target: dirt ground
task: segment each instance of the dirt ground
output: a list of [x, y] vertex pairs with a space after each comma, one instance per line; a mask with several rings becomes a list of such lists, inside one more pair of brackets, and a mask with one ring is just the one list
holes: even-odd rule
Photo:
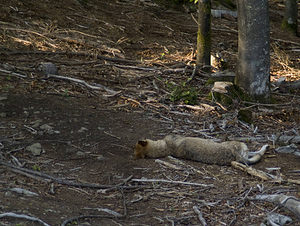
[[[279, 213], [290, 217], [294, 221], [288, 225], [300, 225], [299, 220], [293, 213], [273, 203], [251, 200], [258, 194], [285, 194], [300, 199], [300, 157], [292, 154], [278, 154], [274, 149], [288, 144], [279, 143], [275, 138], [282, 134], [294, 136], [300, 133], [300, 90], [289, 91], [276, 88], [276, 80], [284, 76], [288, 82], [300, 79], [299, 38], [279, 29], [284, 8], [282, 1], [270, 1], [271, 36], [272, 44], [271, 58], [272, 104], [262, 104], [238, 102], [228, 107], [209, 99], [210, 86], [206, 76], [197, 76], [188, 84], [197, 91], [197, 104], [194, 108], [180, 100], [173, 100], [175, 87], [185, 82], [190, 77], [195, 58], [195, 48], [197, 27], [191, 15], [184, 11], [147, 1], [137, 5], [135, 1], [118, 0], [114, 1], [94, 0], [34, 1], [0, 0], [0, 158], [0, 214], [11, 212], [35, 217], [51, 225], [60, 225], [67, 221], [72, 225], [200, 225], [199, 216], [195, 208], [199, 209], [208, 225], [260, 225], [270, 213]], [[264, 144], [269, 143], [271, 148], [254, 168], [282, 178], [281, 182], [261, 179], [233, 167], [210, 165], [184, 160], [177, 161], [167, 157], [160, 162], [154, 159], [134, 160], [133, 147], [137, 140], [144, 138], [158, 139], [170, 133], [220, 140], [243, 140], [252, 150], [256, 150]], [[234, 71], [237, 53], [237, 19], [226, 15], [224, 18], [213, 18], [213, 53], [221, 53], [228, 62], [228, 70]], [[39, 70], [41, 62], [52, 62], [57, 66], [59, 75], [79, 79], [87, 83], [46, 76]], [[0, 225], [42, 225], [39, 223], [13, 217], [0, 217]], [[249, 108], [253, 115], [251, 125], [238, 120], [238, 109]], [[39, 154], [28, 148], [33, 144], [41, 146]], [[15, 192], [14, 188], [21, 188], [36, 194]]]

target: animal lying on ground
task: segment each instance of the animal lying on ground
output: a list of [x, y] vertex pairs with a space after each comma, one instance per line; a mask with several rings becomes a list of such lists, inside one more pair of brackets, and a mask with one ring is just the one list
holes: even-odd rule
[[255, 152], [250, 152], [246, 144], [242, 142], [234, 141], [229, 141], [218, 143], [208, 139], [204, 139], [193, 137], [184, 137], [176, 135], [167, 135], [164, 139], [155, 141], [148, 139], [138, 141], [135, 146], [134, 151], [134, 155], [136, 159], [148, 157], [151, 158], [156, 158], [165, 157], [169, 155], [179, 158], [190, 160], [197, 161], [208, 164], [225, 165], [230, 165], [232, 161], [236, 161], [241, 162], [247, 164], [252, 164], [256, 163], [261, 160], [262, 157], [270, 145], [264, 145], [259, 151]]

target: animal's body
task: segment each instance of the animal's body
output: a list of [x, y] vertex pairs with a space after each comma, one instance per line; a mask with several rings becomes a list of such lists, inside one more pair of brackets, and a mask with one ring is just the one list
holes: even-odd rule
[[167, 135], [164, 139], [155, 141], [149, 139], [141, 140], [136, 143], [134, 151], [134, 155], [136, 159], [141, 158], [149, 157], [150, 158], [156, 158], [165, 157], [169, 155], [174, 157], [197, 161], [208, 164], [226, 165], [230, 165], [232, 161], [236, 161], [248, 164], [253, 164], [259, 161], [267, 149], [268, 145], [263, 146], [260, 151], [256, 152], [250, 152], [246, 144], [242, 142], [234, 141], [229, 141], [218, 143], [208, 139], [204, 139], [193, 137], [185, 137], [174, 135]]

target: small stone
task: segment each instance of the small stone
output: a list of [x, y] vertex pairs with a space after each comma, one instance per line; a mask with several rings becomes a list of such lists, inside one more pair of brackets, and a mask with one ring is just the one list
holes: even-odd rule
[[41, 74], [45, 75], [52, 74], [57, 74], [58, 72], [56, 65], [51, 62], [41, 62], [38, 67], [37, 69], [40, 73], [41, 71]]
[[97, 158], [97, 160], [100, 160], [101, 161], [105, 159], [103, 155], [99, 155]]
[[238, 112], [238, 119], [249, 124], [251, 124], [253, 122], [252, 117], [253, 119], [252, 113], [253, 112], [248, 109], [240, 109]]
[[41, 155], [42, 151], [43, 151], [42, 148], [41, 144], [39, 143], [35, 143], [31, 145], [26, 147], [26, 150], [31, 152], [34, 156], [38, 156]]
[[44, 124], [40, 126], [40, 129], [48, 131], [49, 130], [53, 130], [53, 127], [47, 124]]
[[49, 134], [53, 134], [58, 132], [59, 134], [59, 131], [54, 131], [52, 126], [51, 126], [47, 124], [43, 124], [45, 125], [41, 125], [40, 128], [42, 130]]
[[0, 117], [3, 118], [7, 117], [7, 114], [3, 112], [1, 114], [0, 112]]
[[5, 196], [8, 197], [12, 196], [12, 192], [11, 191], [7, 191], [6, 193], [5, 191]]
[[7, 100], [7, 98], [8, 100], [7, 95], [3, 95], [1, 96], [0, 97], [0, 101]]
[[84, 156], [86, 154], [84, 153], [85, 152], [80, 151], [76, 152], [76, 155], [79, 156]]
[[31, 127], [35, 128], [39, 127], [42, 122], [42, 120], [38, 119], [38, 120], [31, 122], [32, 127], [31, 125]]
[[214, 92], [216, 92], [224, 94], [228, 93], [228, 89], [233, 86], [233, 83], [229, 82], [215, 82], [213, 87], [212, 90]]
[[88, 129], [84, 127], [82, 127], [77, 131], [80, 133], [87, 131], [88, 131]]

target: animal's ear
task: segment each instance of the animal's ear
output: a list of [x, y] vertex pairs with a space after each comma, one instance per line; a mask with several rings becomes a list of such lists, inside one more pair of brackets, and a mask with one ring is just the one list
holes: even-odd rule
[[148, 142], [149, 141], [144, 140], [140, 140], [139, 142], [138, 140], [138, 144], [144, 147], [147, 146]]

